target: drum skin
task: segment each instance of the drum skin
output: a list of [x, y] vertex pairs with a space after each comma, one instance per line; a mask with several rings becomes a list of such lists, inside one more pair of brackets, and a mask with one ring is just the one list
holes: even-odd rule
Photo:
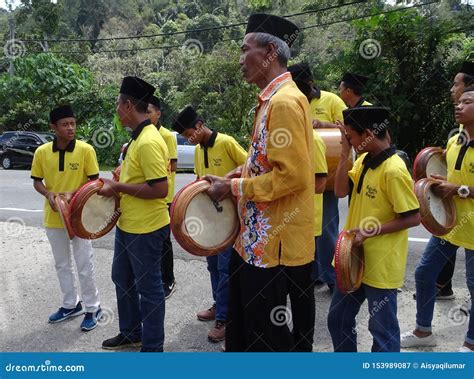
[[415, 181], [425, 178], [430, 177], [430, 175], [435, 174], [443, 176], [447, 176], [447, 172], [446, 161], [444, 154], [444, 149], [440, 147], [426, 147], [419, 152], [416, 157], [413, 166], [413, 174]]
[[[223, 219], [222, 223], [226, 223], [221, 230], [214, 230], [204, 218], [198, 220], [198, 225], [192, 225], [186, 218], [188, 208], [191, 209], [193, 200], [203, 195], [207, 197], [206, 191], [210, 188], [210, 183], [204, 180], [197, 180], [182, 188], [175, 196], [172, 203], [170, 211], [171, 217], [171, 230], [176, 240], [183, 249], [193, 255], [200, 256], [212, 256], [224, 251], [233, 244], [240, 230], [240, 223], [237, 215], [236, 206], [236, 199], [233, 197], [227, 200], [232, 202], [232, 207], [235, 208], [235, 214], [231, 218]], [[204, 246], [197, 241], [198, 238], [202, 233], [206, 235], [220, 235], [224, 229], [230, 230], [230, 234], [222, 236], [222, 242], [216, 245], [208, 246]], [[197, 235], [193, 229], [199, 228]], [[195, 234], [193, 239], [193, 233]]]
[[[328, 174], [327, 179], [326, 186], [325, 190], [333, 191], [334, 189], [335, 178], [336, 172], [340, 159], [342, 147], [341, 140], [342, 136], [340, 130], [337, 128], [323, 128], [315, 130], [320, 135], [324, 142], [326, 146], [326, 158], [328, 169]], [[348, 159], [348, 163], [350, 163], [348, 170], [352, 169], [352, 159]]]
[[55, 197], [56, 208], [59, 213], [65, 229], [68, 235], [69, 239], [73, 239], [75, 236], [75, 232], [72, 225], [71, 220], [71, 213], [70, 206], [65, 196], [61, 194], [57, 194]]
[[84, 207], [88, 200], [100, 190], [103, 186], [103, 181], [97, 179], [86, 183], [77, 190], [70, 202], [71, 216], [71, 223], [76, 235], [81, 238], [86, 239], [96, 239], [101, 237], [108, 233], [116, 224], [121, 213], [119, 206], [120, 201], [118, 196], [114, 196], [113, 199], [115, 203], [115, 210], [111, 216], [105, 219], [99, 230], [88, 230], [87, 226], [83, 225], [82, 214]]
[[364, 256], [363, 247], [356, 248], [352, 246], [355, 237], [355, 233], [350, 233], [346, 231], [342, 231], [339, 235], [336, 245], [335, 254], [334, 253], [335, 265], [336, 279], [339, 290], [344, 294], [350, 293], [356, 291], [360, 286], [362, 282], [364, 271]]
[[449, 233], [454, 228], [456, 221], [456, 211], [453, 199], [450, 197], [442, 199], [436, 196], [432, 191], [432, 186], [438, 182], [434, 179], [430, 178], [425, 178], [416, 182], [414, 190], [420, 204], [420, 209], [421, 221], [425, 228], [431, 233], [436, 236], [442, 236]]

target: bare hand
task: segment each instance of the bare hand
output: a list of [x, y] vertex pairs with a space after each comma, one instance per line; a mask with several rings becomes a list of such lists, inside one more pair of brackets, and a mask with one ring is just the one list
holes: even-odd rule
[[117, 182], [109, 179], [101, 178], [101, 180], [103, 183], [103, 187], [98, 191], [98, 195], [104, 196], [107, 197], [111, 197], [118, 194], [116, 190], [116, 185], [119, 183]]
[[48, 192], [47, 197], [49, 203], [51, 208], [53, 209], [53, 211], [57, 212], [57, 210], [55, 200], [56, 194], [51, 192]]
[[231, 196], [232, 195], [231, 190], [231, 185], [230, 187], [231, 179], [222, 178], [217, 176], [209, 175], [205, 175], [202, 179], [207, 181], [211, 183], [211, 187], [207, 190], [207, 194], [215, 201], [220, 201]]
[[346, 135], [345, 127], [341, 121], [337, 120], [336, 124], [341, 133], [341, 146], [342, 144], [341, 155], [347, 156], [350, 154], [351, 146], [348, 139]]
[[[443, 199], [451, 197], [457, 194], [457, 192], [458, 186], [449, 182], [445, 180], [439, 179], [436, 178], [438, 183], [433, 185], [433, 191], [435, 195]], [[441, 177], [443, 176], [440, 176], [436, 175], [436, 176]]]
[[368, 238], [368, 234], [363, 232], [361, 229], [357, 228], [349, 230], [348, 229], [348, 233], [352, 233], [356, 235], [355, 236], [353, 243], [353, 246], [357, 247], [361, 247], [362, 246], [364, 241]]
[[313, 129], [315, 129], [322, 128], [323, 126], [321, 122], [319, 120], [315, 119], [312, 122]]
[[224, 178], [228, 179], [239, 178], [241, 177], [242, 173], [242, 166], [240, 166], [238, 167], [226, 174]]

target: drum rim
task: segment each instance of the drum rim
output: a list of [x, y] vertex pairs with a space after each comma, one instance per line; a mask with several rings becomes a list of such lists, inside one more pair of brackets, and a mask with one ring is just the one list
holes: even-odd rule
[[[63, 223], [63, 225], [67, 232], [69, 239], [73, 239], [76, 235], [75, 231], [71, 222], [71, 207], [66, 198], [63, 194], [60, 193], [55, 195], [54, 199], [57, 210]], [[69, 217], [65, 214], [65, 213], [69, 213]]]
[[426, 169], [428, 161], [432, 157], [436, 154], [443, 154], [445, 150], [441, 147], [425, 147], [419, 152], [415, 158], [413, 165], [413, 176], [416, 182], [417, 181], [427, 177]]
[[357, 277], [354, 283], [352, 281], [350, 269], [346, 270], [345, 262], [350, 258], [352, 258], [352, 254], [355, 253], [352, 249], [349, 252], [349, 257], [345, 256], [347, 254], [342, 249], [341, 245], [349, 239], [351, 242], [354, 238], [356, 233], [350, 233], [347, 231], [343, 230], [339, 235], [336, 243], [335, 254], [334, 253], [335, 265], [336, 281], [339, 289], [343, 294], [347, 294], [356, 291], [361, 285], [363, 278], [365, 266], [365, 262], [363, 248], [361, 247], [359, 252], [360, 256], [359, 258], [360, 264], [357, 273]]
[[71, 214], [71, 224], [77, 236], [84, 239], [95, 239], [100, 238], [110, 232], [117, 222], [121, 214], [120, 205], [120, 200], [118, 196], [114, 194], [115, 209], [113, 214], [110, 219], [109, 223], [102, 229], [98, 232], [90, 232], [82, 225], [82, 211], [87, 200], [99, 191], [103, 187], [104, 183], [100, 178], [89, 181], [82, 185], [75, 193], [70, 202]]
[[[182, 231], [183, 229], [184, 216], [189, 205], [190, 200], [197, 194], [205, 192], [211, 185], [208, 181], [202, 179], [198, 179], [185, 186], [175, 194], [170, 210], [170, 225], [172, 233], [175, 239], [182, 248], [189, 253], [196, 256], [212, 256], [224, 251], [232, 245], [237, 237], [240, 230], [240, 223], [238, 219], [236, 220], [239, 227], [236, 228], [233, 234], [226, 239], [223, 244], [218, 247], [213, 247], [211, 248], [202, 246], [188, 236]], [[183, 204], [179, 210], [176, 209], [176, 204], [179, 199], [181, 199], [184, 192], [189, 190], [193, 191], [188, 195], [189, 199]], [[235, 197], [230, 197], [236, 206], [237, 206]], [[181, 218], [181, 223], [179, 220]]]
[[447, 225], [442, 225], [432, 216], [431, 212], [427, 206], [427, 202], [425, 200], [427, 192], [433, 184], [437, 183], [436, 179], [428, 178], [419, 179], [415, 184], [415, 194], [420, 205], [420, 209], [421, 221], [424, 227], [431, 233], [436, 236], [442, 236], [449, 233], [453, 229], [456, 224], [456, 209], [452, 197], [441, 199], [447, 214]]

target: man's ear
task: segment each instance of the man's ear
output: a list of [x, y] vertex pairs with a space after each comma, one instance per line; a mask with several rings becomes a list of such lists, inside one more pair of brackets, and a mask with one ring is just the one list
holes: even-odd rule
[[49, 126], [52, 132], [54, 133], [56, 130], [56, 125], [52, 123], [50, 123]]

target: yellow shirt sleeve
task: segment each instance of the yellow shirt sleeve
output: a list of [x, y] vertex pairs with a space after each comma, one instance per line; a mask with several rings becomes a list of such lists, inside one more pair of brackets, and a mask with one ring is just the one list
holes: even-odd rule
[[343, 112], [346, 108], [346, 106], [343, 100], [336, 95], [334, 98], [334, 100], [332, 108], [332, 116], [334, 121], [343, 121]]
[[227, 152], [236, 164], [238, 166], [242, 166], [245, 162], [247, 157], [247, 153], [233, 137], [229, 137], [229, 142], [226, 146]]
[[407, 171], [406, 175], [402, 174], [394, 175], [391, 173], [387, 173], [388, 180], [386, 185], [387, 197], [393, 207], [394, 212], [399, 214], [414, 210], [419, 209], [419, 204], [413, 189], [413, 182]]
[[172, 134], [166, 136], [165, 142], [168, 148], [170, 161], [171, 160], [174, 159], [175, 161], [178, 157], [177, 152], [177, 142], [175, 136]]
[[143, 171], [144, 176], [146, 181], [164, 178], [168, 176], [167, 167], [168, 169], [168, 162], [167, 152], [162, 149], [159, 144], [150, 142], [143, 144], [140, 148], [139, 153], [139, 157], [140, 165]]
[[85, 172], [88, 177], [91, 176], [99, 174], [99, 168], [95, 150], [91, 147], [87, 151], [85, 159]]
[[[242, 187], [243, 197], [256, 202], [270, 202], [280, 198], [303, 190], [308, 183], [307, 177], [301, 173], [305, 165], [313, 171], [313, 147], [308, 145], [304, 134], [308, 132], [310, 119], [303, 110], [301, 104], [284, 101], [279, 101], [271, 104], [268, 113], [268, 121], [267, 158], [273, 169], [269, 172], [259, 176], [242, 179]], [[281, 136], [287, 142], [286, 146], [281, 146]]]
[[326, 158], [326, 147], [324, 142], [320, 136], [316, 135], [317, 131], [313, 131], [314, 135], [314, 159], [315, 167], [314, 174], [328, 174], [328, 168]]
[[34, 155], [31, 171], [31, 176], [34, 177], [43, 179], [44, 175], [42, 163], [42, 149], [37, 149]]

